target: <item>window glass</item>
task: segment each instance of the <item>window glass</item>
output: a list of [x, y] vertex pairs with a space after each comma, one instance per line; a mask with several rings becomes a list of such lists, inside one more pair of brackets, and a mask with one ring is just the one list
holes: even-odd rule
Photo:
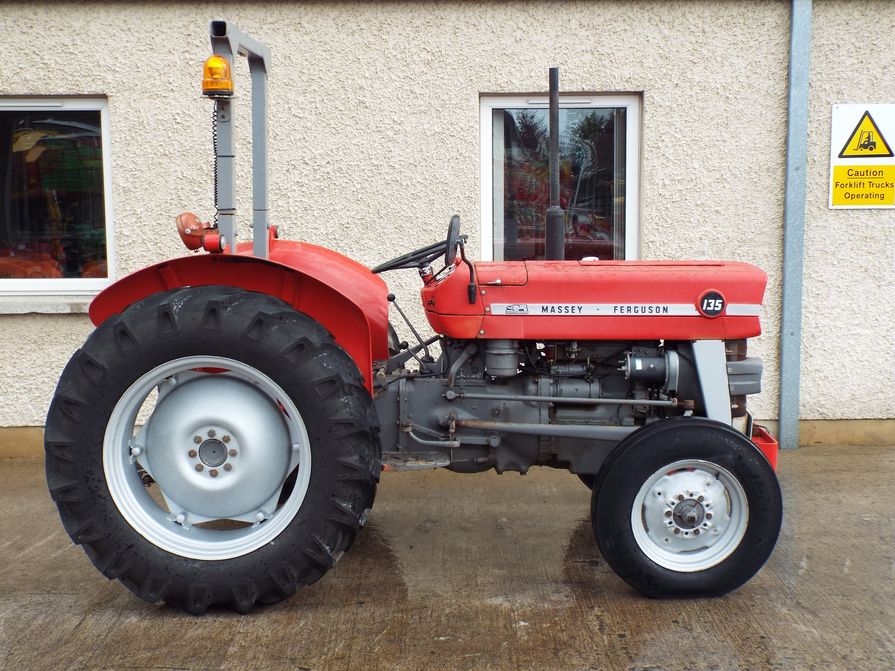
[[[559, 109], [560, 149], [560, 205], [565, 211], [565, 259], [580, 259], [587, 256], [609, 259], [624, 259], [625, 109]], [[549, 203], [549, 150], [548, 111], [544, 109], [494, 109], [492, 118], [494, 145], [493, 184], [502, 184], [502, 190], [493, 189], [493, 219], [495, 226], [494, 257], [510, 260], [544, 259], [546, 210]]]
[[[605, 260], [638, 258], [638, 206], [640, 98], [637, 94], [569, 94], [560, 96], [559, 122], [560, 178], [560, 202], [565, 218], [565, 258], [570, 260], [594, 257]], [[483, 242], [483, 258], [498, 260], [544, 259], [546, 212], [549, 202], [549, 128], [547, 99], [538, 97], [486, 95], [481, 97], [481, 218]]]
[[108, 277], [103, 155], [100, 111], [56, 109], [32, 110], [0, 110], [0, 279], [99, 279]]

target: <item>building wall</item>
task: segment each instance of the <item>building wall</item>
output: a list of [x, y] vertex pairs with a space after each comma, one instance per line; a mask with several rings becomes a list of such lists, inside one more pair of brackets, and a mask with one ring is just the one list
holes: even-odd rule
[[[479, 96], [483, 93], [545, 92], [548, 66], [559, 65], [563, 92], [642, 92], [641, 258], [716, 258], [752, 261], [770, 273], [761, 335], [751, 349], [766, 360], [765, 392], [751, 407], [760, 418], [776, 416], [789, 15], [788, 2], [585, 2], [527, 3], [251, 4], [6, 4], [0, 14], [0, 95], [107, 95], [111, 119], [115, 242], [119, 275], [184, 251], [174, 232], [173, 217], [185, 209], [212, 216], [211, 104], [199, 96], [201, 64], [209, 52], [207, 21], [222, 16], [266, 43], [274, 52], [270, 85], [270, 217], [289, 236], [324, 244], [370, 265], [443, 236], [450, 214], [459, 213], [476, 252], [479, 248]], [[892, 351], [892, 306], [857, 319], [853, 308], [862, 293], [881, 305], [894, 292], [880, 264], [894, 265], [890, 213], [826, 211], [830, 103], [892, 100], [892, 76], [877, 95], [877, 71], [866, 66], [871, 60], [891, 74], [892, 64], [884, 60], [887, 31], [844, 48], [851, 29], [871, 16], [894, 22], [895, 5], [831, 2], [817, 4], [811, 98], [805, 349], [802, 412], [804, 418], [895, 417], [895, 386], [881, 387], [870, 375], [848, 374], [855, 361], [876, 372], [880, 344]], [[7, 382], [0, 403], [0, 426], [41, 425], [63, 363], [91, 330], [85, 315], [0, 315], [0, 374]], [[387, 278], [407, 308], [418, 302], [416, 274], [406, 271]], [[237, 146], [249, 152], [247, 118], [243, 114]], [[249, 188], [238, 196], [244, 221], [250, 217]], [[248, 187], [249, 165], [242, 160], [238, 177]], [[248, 87], [247, 72], [237, 69], [237, 86]]]
[[[805, 256], [805, 288], [803, 313], [801, 415], [821, 419], [845, 417], [895, 418], [895, 368], [891, 365], [895, 346], [895, 210], [828, 210], [831, 109], [833, 103], [895, 103], [895, 61], [892, 57], [892, 41], [884, 36], [895, 34], [895, 4], [887, 2], [847, 2], [817, 1], [814, 11], [809, 110]], [[874, 28], [859, 35], [855, 27], [863, 24]]]

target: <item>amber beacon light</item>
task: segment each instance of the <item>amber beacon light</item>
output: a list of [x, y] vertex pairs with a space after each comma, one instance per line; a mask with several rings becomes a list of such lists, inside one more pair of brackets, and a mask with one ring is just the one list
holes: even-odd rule
[[210, 96], [231, 96], [233, 93], [233, 83], [231, 75], [231, 68], [229, 60], [222, 56], [214, 54], [204, 62], [203, 71], [203, 80], [202, 89], [203, 95]]

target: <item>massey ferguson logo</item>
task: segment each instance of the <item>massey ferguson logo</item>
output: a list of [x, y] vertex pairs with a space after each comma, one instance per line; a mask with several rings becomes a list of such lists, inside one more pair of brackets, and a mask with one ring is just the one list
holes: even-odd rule
[[593, 304], [543, 303], [493, 303], [485, 309], [491, 310], [494, 316], [552, 317], [596, 317], [600, 316], [615, 317], [700, 317], [715, 318], [720, 316], [735, 317], [759, 316], [760, 305], [746, 304], [728, 304], [726, 297], [718, 290], [710, 289], [703, 292], [695, 302], [685, 303], [652, 304], [618, 303]]
[[505, 307], [505, 314], [520, 315], [524, 315], [529, 314], [528, 306], [525, 304], [510, 304]]

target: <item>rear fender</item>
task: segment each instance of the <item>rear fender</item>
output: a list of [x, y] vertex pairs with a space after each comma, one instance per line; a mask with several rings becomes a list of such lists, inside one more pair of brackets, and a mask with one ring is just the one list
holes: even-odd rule
[[372, 365], [374, 360], [387, 359], [388, 291], [384, 282], [362, 265], [331, 250], [295, 241], [272, 240], [270, 260], [251, 256], [251, 243], [239, 246], [237, 254], [203, 254], [173, 259], [145, 268], [123, 278], [100, 293], [90, 305], [89, 316], [97, 327], [110, 317], [151, 294], [189, 286], [216, 285], [232, 286], [273, 296], [313, 318], [326, 328], [354, 360], [364, 379], [365, 386], [372, 393]]

